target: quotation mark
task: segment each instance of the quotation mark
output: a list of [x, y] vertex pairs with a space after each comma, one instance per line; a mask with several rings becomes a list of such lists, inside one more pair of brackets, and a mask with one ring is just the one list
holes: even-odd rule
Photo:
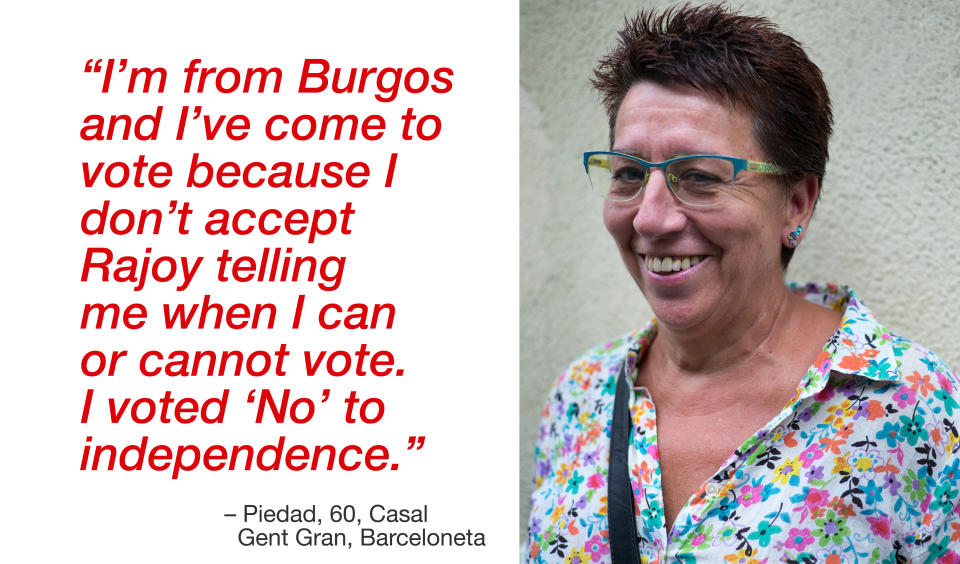
[[[106, 64], [101, 91], [104, 93], [108, 92], [112, 75], [114, 70], [115, 59], [107, 59]], [[101, 63], [105, 60], [101, 59], [94, 60], [90, 58], [85, 64], [84, 72], [91, 73], [99, 73], [104, 71]], [[127, 65], [128, 59], [120, 59], [118, 72], [124, 71]]]
[[[423, 448], [425, 443], [425, 436], [409, 436], [407, 450], [419, 450]], [[390, 469], [395, 471], [399, 468], [399, 464], [393, 463]]]
[[425, 436], [410, 436], [408, 440], [408, 445], [407, 450], [419, 450], [423, 448], [425, 440]]
[[[84, 72], [101, 72], [103, 59], [97, 59], [95, 62], [93, 59], [89, 59], [86, 63]], [[118, 70], [121, 71], [125, 70], [128, 59], [120, 59], [120, 65]], [[108, 59], [108, 73], [112, 66], [115, 59]]]

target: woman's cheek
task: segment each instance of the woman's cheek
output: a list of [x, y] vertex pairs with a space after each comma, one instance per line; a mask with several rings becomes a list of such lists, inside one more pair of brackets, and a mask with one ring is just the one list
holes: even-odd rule
[[628, 246], [633, 233], [632, 222], [633, 215], [626, 209], [617, 208], [607, 202], [604, 208], [603, 218], [606, 228], [619, 245], [626, 245]]

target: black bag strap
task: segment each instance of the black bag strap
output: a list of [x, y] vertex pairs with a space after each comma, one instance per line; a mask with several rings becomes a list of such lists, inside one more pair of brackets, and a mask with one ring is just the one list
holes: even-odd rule
[[628, 374], [628, 367], [631, 363], [629, 354], [623, 363], [617, 384], [614, 403], [608, 477], [608, 518], [612, 564], [637, 564], [641, 563], [637, 539], [635, 508], [633, 490], [629, 476], [628, 455], [632, 427], [629, 412], [629, 399], [631, 391]]

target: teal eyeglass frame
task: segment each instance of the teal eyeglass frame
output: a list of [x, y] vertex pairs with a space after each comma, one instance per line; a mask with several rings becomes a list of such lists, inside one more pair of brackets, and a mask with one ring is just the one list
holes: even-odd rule
[[[634, 196], [626, 200], [611, 200], [623, 202], [630, 201], [640, 194], [645, 186], [651, 168], [659, 168], [666, 177], [667, 171], [667, 166], [679, 161], [701, 158], [710, 158], [726, 160], [733, 165], [733, 183], [731, 187], [731, 193], [737, 177], [741, 171], [749, 171], [763, 174], [780, 175], [785, 174], [786, 170], [772, 163], [756, 161], [733, 157], [707, 154], [685, 155], [657, 163], [652, 163], [631, 155], [612, 151], [592, 151], [583, 153], [583, 163], [585, 171], [589, 176], [590, 158], [596, 155], [606, 155], [624, 158], [642, 165], [647, 172], [641, 187]], [[682, 202], [686, 205], [701, 207], [708, 207], [722, 203], [722, 200], [713, 204], [691, 204]]]

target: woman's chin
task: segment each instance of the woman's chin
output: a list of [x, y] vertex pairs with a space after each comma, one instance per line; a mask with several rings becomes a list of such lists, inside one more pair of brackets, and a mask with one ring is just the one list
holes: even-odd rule
[[706, 317], [704, 309], [693, 303], [689, 303], [690, 300], [663, 300], [657, 299], [651, 300], [647, 298], [660, 325], [672, 331], [689, 331], [701, 325]]

